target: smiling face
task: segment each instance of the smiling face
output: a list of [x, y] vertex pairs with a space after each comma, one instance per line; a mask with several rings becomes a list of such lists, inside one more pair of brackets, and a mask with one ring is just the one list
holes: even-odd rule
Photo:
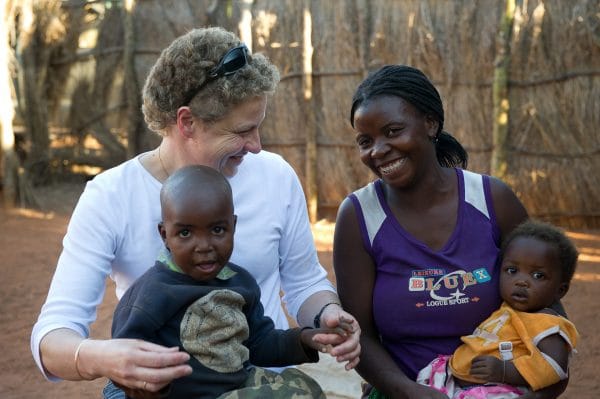
[[354, 111], [354, 127], [356, 131], [356, 142], [358, 146], [361, 161], [388, 184], [400, 187], [410, 185], [420, 173], [432, 165], [437, 165], [435, 150], [432, 141], [437, 132], [438, 123], [418, 110], [411, 104], [400, 97], [394, 96], [381, 96], [364, 102]]
[[191, 187], [180, 195], [176, 197], [171, 197], [163, 203], [163, 221], [159, 226], [159, 230], [165, 244], [170, 251], [173, 260], [186, 274], [199, 281], [204, 281], [214, 278], [228, 262], [233, 249], [233, 239], [235, 228], [235, 219], [231, 197], [227, 197], [223, 191], [210, 185], [200, 187]]
[[261, 151], [261, 144], [259, 134], [259, 128], [265, 117], [267, 102], [267, 95], [261, 95], [250, 99], [232, 108], [226, 116], [213, 123], [207, 123], [193, 118], [193, 132], [189, 139], [191, 143], [186, 148], [188, 155], [188, 164], [199, 164], [209, 166], [230, 177], [235, 174], [244, 157], [248, 152], [257, 153]]
[[569, 284], [563, 281], [557, 247], [534, 237], [518, 236], [513, 239], [507, 247], [501, 264], [500, 287], [500, 293], [503, 300], [516, 310], [528, 312], [534, 312], [550, 306], [564, 296], [568, 290]]

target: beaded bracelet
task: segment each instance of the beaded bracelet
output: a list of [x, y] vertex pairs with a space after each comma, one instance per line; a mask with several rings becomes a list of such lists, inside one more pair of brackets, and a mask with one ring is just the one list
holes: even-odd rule
[[315, 328], [320, 328], [320, 319], [322, 314], [326, 307], [333, 304], [340, 306], [342, 305], [337, 302], [328, 302], [330, 303], [326, 303], [320, 310], [315, 317], [313, 321], [313, 324]]

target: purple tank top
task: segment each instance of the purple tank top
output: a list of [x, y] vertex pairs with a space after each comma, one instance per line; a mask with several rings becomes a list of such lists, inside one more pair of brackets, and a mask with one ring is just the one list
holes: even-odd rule
[[496, 222], [489, 184], [489, 177], [457, 169], [459, 206], [456, 226], [448, 241], [440, 251], [434, 251], [405, 231], [393, 215], [384, 199], [381, 180], [377, 180], [350, 195], [357, 212], [365, 248], [371, 256], [377, 268], [373, 297], [373, 307], [374, 319], [384, 346], [407, 376], [414, 380], [418, 372], [439, 354], [451, 354], [460, 343], [460, 336], [472, 333], [476, 326], [501, 304], [497, 285], [498, 270], [496, 266], [500, 235]]

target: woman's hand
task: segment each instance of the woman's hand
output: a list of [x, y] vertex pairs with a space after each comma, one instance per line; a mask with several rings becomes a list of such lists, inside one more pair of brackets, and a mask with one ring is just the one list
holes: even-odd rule
[[323, 337], [319, 337], [319, 343], [326, 345], [331, 345], [332, 349], [328, 352], [339, 362], [347, 362], [344, 369], [349, 370], [355, 368], [358, 364], [361, 350], [360, 341], [361, 330], [359, 324], [353, 316], [346, 312], [337, 303], [326, 307], [321, 315], [321, 327], [333, 329], [339, 327], [346, 331], [346, 334], [329, 334]]
[[188, 365], [189, 355], [175, 347], [169, 348], [144, 341], [135, 339], [114, 339], [110, 340], [88, 340], [84, 342], [79, 351], [77, 366], [80, 375], [87, 380], [102, 376], [111, 379], [115, 384], [132, 392], [138, 390], [157, 392], [168, 385], [173, 380], [191, 374], [192, 368]]

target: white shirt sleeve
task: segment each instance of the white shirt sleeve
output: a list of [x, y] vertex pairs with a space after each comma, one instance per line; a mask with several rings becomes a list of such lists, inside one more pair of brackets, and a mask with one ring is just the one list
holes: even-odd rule
[[281, 305], [281, 292], [289, 314], [296, 319], [299, 308], [310, 295], [322, 290], [335, 291], [334, 287], [327, 279], [327, 273], [319, 263], [310, 227], [304, 194], [297, 176], [291, 166], [278, 155], [262, 150], [259, 154], [247, 154], [237, 174], [229, 179], [233, 190], [235, 212], [238, 216], [235, 236], [234, 251], [231, 261], [247, 269], [256, 278], [261, 290], [261, 301], [265, 309], [265, 313], [273, 319], [277, 328], [288, 328], [288, 323]]
[[281, 187], [282, 202], [286, 204], [284, 217], [286, 222], [280, 243], [280, 255], [281, 263], [280, 270], [283, 294], [283, 300], [292, 316], [297, 319], [298, 310], [308, 297], [317, 292], [326, 290], [336, 292], [333, 286], [327, 278], [327, 272], [319, 262], [309, 221], [305, 196], [298, 178], [289, 165], [291, 175], [286, 187]]
[[119, 297], [137, 277], [152, 265], [162, 244], [157, 228], [160, 215], [159, 195], [160, 183], [150, 176], [135, 158], [97, 176], [87, 184], [72, 214], [66, 234], [63, 240], [63, 246], [47, 297], [31, 335], [31, 350], [35, 361], [45, 377], [51, 380], [58, 380], [44, 370], [40, 357], [39, 346], [43, 337], [51, 331], [60, 328], [69, 328], [85, 337], [89, 336], [91, 323], [96, 319], [98, 305], [102, 302], [106, 287], [106, 279], [110, 275], [115, 281]]
[[61, 328], [68, 328], [75, 331], [85, 337], [89, 336], [89, 327], [96, 317], [96, 308], [102, 301], [105, 290], [105, 280], [110, 272], [112, 260], [114, 256], [116, 239], [111, 221], [115, 218], [114, 214], [115, 208], [100, 206], [104, 201], [102, 192], [94, 182], [89, 182], [86, 187], [72, 215], [63, 243], [63, 248], [52, 280], [47, 299], [43, 306], [39, 317], [33, 329], [31, 339], [31, 350], [37, 365], [48, 379], [55, 380], [56, 378], [46, 373], [41, 362], [39, 348], [40, 340], [50, 331]]

